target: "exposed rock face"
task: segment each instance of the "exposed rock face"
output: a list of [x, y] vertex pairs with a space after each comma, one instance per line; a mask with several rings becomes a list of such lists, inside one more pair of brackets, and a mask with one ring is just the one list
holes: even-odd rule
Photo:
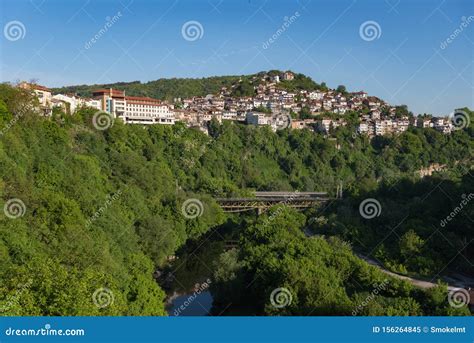
[[428, 167], [419, 169], [417, 172], [421, 178], [425, 177], [426, 176], [431, 176], [433, 173], [434, 172], [440, 171], [446, 168], [446, 165], [442, 165], [438, 163], [433, 163]]

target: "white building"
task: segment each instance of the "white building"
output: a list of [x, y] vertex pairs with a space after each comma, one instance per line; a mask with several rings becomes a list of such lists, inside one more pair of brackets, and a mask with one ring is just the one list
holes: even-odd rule
[[269, 125], [273, 122], [271, 117], [267, 117], [265, 113], [253, 112], [247, 112], [246, 115], [246, 123], [250, 125]]
[[97, 109], [101, 110], [101, 104], [100, 100], [94, 99], [82, 99], [83, 101], [83, 105]]
[[451, 133], [452, 129], [452, 124], [449, 118], [435, 117], [437, 118], [433, 118], [433, 123], [434, 128], [444, 134], [446, 134]]
[[175, 124], [175, 117], [172, 105], [163, 104], [160, 100], [146, 97], [125, 96], [124, 92], [111, 89], [102, 89], [93, 92], [95, 99], [101, 101], [101, 109], [113, 115], [117, 118], [121, 118], [125, 123], [134, 124]]
[[225, 120], [237, 120], [237, 113], [238, 112], [229, 110], [227, 111], [223, 111], [222, 114], [222, 119]]
[[81, 106], [84, 102], [84, 100], [73, 95], [72, 96], [61, 94], [57, 94], [52, 97], [52, 98], [66, 104], [68, 104], [69, 112], [71, 114], [75, 112], [77, 108]]
[[164, 104], [160, 101], [155, 99], [143, 97], [125, 97], [125, 112], [121, 117], [125, 123], [136, 124], [175, 124], [175, 115], [170, 105]]
[[309, 93], [309, 98], [313, 100], [322, 100], [324, 97], [324, 93], [319, 91], [313, 91]]
[[293, 80], [294, 78], [294, 74], [291, 72], [284, 72], [282, 76], [284, 80]]
[[366, 134], [371, 135], [373, 132], [373, 127], [367, 122], [360, 122], [360, 123], [357, 130], [359, 134]]

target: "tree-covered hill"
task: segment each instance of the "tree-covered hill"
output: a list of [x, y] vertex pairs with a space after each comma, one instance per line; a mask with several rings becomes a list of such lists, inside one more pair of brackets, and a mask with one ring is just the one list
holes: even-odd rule
[[[264, 296], [268, 290], [281, 284], [296, 290], [294, 307], [284, 309], [286, 314], [324, 314], [350, 314], [349, 309], [359, 303], [381, 277], [376, 269], [359, 260], [348, 247], [320, 239], [307, 240], [301, 229], [308, 226], [312, 217], [323, 217], [308, 227], [320, 235], [341, 237], [369, 250], [404, 210], [410, 211], [409, 221], [399, 226], [402, 240], [388, 239], [376, 253], [389, 267], [403, 265], [406, 271], [435, 277], [443, 263], [449, 268], [457, 265], [470, 272], [461, 261], [473, 256], [465, 253], [452, 256], [453, 247], [429, 238], [435, 231], [445, 235], [455, 246], [473, 239], [470, 211], [459, 215], [447, 225], [433, 227], [456, 203], [459, 192], [472, 193], [473, 130], [469, 128], [445, 136], [433, 130], [413, 129], [399, 136], [370, 141], [363, 136], [353, 136], [354, 128], [350, 126], [338, 129], [335, 142], [308, 130], [278, 131], [226, 122], [222, 126], [212, 121], [209, 136], [180, 124], [147, 126], [125, 125], [116, 119], [107, 130], [98, 130], [93, 123], [94, 110], [84, 108], [72, 116], [56, 111], [51, 119], [35, 115], [35, 101], [25, 91], [0, 84], [0, 213], [0, 315], [163, 315], [165, 294], [154, 280], [153, 273], [188, 240], [196, 239], [229, 220], [242, 223], [241, 254], [223, 255], [217, 273], [219, 299], [239, 280], [259, 279], [252, 291], [252, 299]], [[248, 195], [254, 190], [280, 190], [325, 191], [334, 196], [342, 181], [346, 200], [323, 212], [296, 213], [292, 211], [278, 211], [270, 225], [266, 221], [271, 214], [257, 218], [225, 215], [215, 202], [214, 197]], [[393, 283], [378, 304], [391, 304], [394, 314], [404, 314], [413, 302], [434, 301], [431, 307], [416, 306], [410, 314], [429, 313], [465, 314], [464, 309], [454, 310], [441, 305], [440, 289], [435, 301], [401, 283]], [[372, 222], [361, 219], [357, 210], [359, 201], [366, 196], [380, 197], [384, 215]], [[417, 171], [434, 163], [446, 165], [444, 170], [421, 184]], [[182, 210], [186, 200], [202, 202], [195, 219]], [[425, 197], [428, 188], [442, 182], [450, 187], [436, 192], [433, 198]], [[332, 288], [337, 294], [325, 301], [317, 297]], [[268, 314], [277, 314], [260, 298], [261, 310]], [[394, 195], [385, 189], [395, 184], [401, 189]], [[449, 204], [443, 196], [442, 190], [453, 198]], [[379, 308], [368, 314], [381, 314]]]
[[[189, 98], [195, 96], [202, 96], [218, 93], [222, 87], [226, 87], [235, 96], [249, 96], [254, 94], [253, 87], [258, 85], [261, 81], [262, 77], [268, 77], [274, 75], [281, 74], [281, 71], [274, 70], [267, 73], [263, 72], [250, 75], [219, 76], [200, 78], [180, 78], [160, 79], [143, 83], [139, 81], [104, 84], [67, 86], [58, 88], [51, 89], [56, 93], [75, 93], [80, 96], [91, 96], [93, 90], [101, 88], [111, 88], [125, 91], [127, 95], [134, 96], [145, 96], [160, 99], [171, 100], [175, 98]], [[291, 91], [305, 89], [310, 90], [317, 89], [321, 89], [321, 86], [303, 74], [295, 74], [295, 79], [290, 81], [283, 81], [278, 86]]]

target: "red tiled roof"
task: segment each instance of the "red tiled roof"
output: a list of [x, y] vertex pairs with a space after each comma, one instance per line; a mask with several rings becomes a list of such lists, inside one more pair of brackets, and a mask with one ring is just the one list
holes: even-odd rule
[[123, 91], [111, 89], [99, 89], [94, 91], [93, 90], [93, 95], [110, 94], [113, 96], [124, 97], [125, 95]]
[[32, 84], [32, 88], [35, 89], [43, 91], [51, 92], [52, 91], [48, 88], [44, 86], [34, 84], [33, 86]]
[[25, 88], [38, 90], [50, 92], [52, 91], [48, 88], [47, 87], [36, 84], [24, 82], [23, 81], [20, 85], [21, 88]]
[[143, 97], [131, 96], [127, 96], [124, 98], [128, 101], [148, 102], [161, 103], [161, 101], [160, 100], [148, 97]]
[[125, 98], [128, 104], [147, 105], [155, 105], [153, 106], [164, 105], [161, 101], [157, 99], [146, 97], [126, 96]]

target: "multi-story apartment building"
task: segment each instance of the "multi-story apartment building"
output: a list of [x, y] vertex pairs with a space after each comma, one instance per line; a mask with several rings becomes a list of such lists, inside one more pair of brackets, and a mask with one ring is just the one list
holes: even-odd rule
[[357, 129], [357, 130], [359, 134], [366, 134], [370, 136], [373, 136], [374, 132], [374, 125], [371, 123], [366, 121], [362, 121], [359, 125]]
[[286, 80], [293, 80], [294, 78], [294, 74], [291, 72], [284, 72], [282, 76], [283, 79]]
[[419, 118], [418, 118], [416, 123], [418, 128], [428, 128], [433, 126], [433, 124], [431, 118], [425, 118], [421, 117]]
[[159, 100], [151, 98], [145, 97], [125, 96], [125, 93], [121, 91], [110, 89], [101, 89], [93, 92], [93, 96], [101, 101], [101, 109], [113, 115], [117, 118], [121, 118], [125, 123], [134, 124], [175, 124], [175, 117], [173, 109], [171, 106], [163, 103]]
[[451, 133], [452, 129], [452, 125], [450, 120], [448, 118], [436, 117], [438, 118], [433, 118], [434, 125], [433, 126], [434, 128], [444, 134], [446, 134]]
[[272, 120], [271, 121], [271, 117], [268, 117], [265, 113], [253, 112], [247, 112], [246, 115], [246, 123], [250, 125], [270, 125]]

